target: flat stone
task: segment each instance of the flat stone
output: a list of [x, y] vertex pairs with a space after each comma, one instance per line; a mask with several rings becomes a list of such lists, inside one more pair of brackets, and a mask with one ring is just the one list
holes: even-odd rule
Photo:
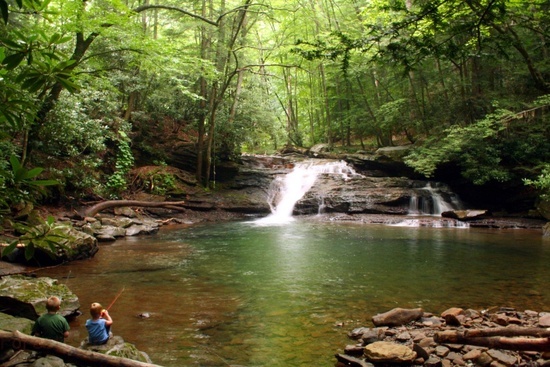
[[440, 345], [435, 348], [436, 355], [440, 357], [446, 357], [450, 352], [449, 348]]
[[466, 365], [466, 364], [461, 354], [459, 353], [454, 352], [450, 352], [446, 357], [446, 359], [451, 360], [455, 365], [462, 366]]
[[32, 367], [65, 367], [65, 363], [64, 362], [61, 358], [51, 355], [46, 356], [38, 359], [34, 362], [32, 363]]
[[396, 340], [400, 341], [401, 342], [410, 340], [412, 338], [409, 332], [405, 331], [405, 332], [400, 333], [396, 336]]
[[550, 313], [544, 313], [546, 314], [542, 314], [539, 318], [538, 323], [540, 327], [546, 328], [550, 327]]
[[478, 349], [474, 349], [464, 354], [463, 359], [466, 360], [476, 360], [481, 356], [482, 352], [482, 351]]
[[364, 348], [362, 345], [347, 345], [344, 349], [345, 354], [352, 355], [357, 355], [361, 356], [363, 354]]
[[435, 356], [431, 355], [428, 360], [425, 361], [424, 366], [425, 367], [442, 367], [443, 365], [442, 361], [439, 357]]
[[507, 366], [512, 366], [517, 363], [517, 358], [501, 351], [499, 350], [491, 349], [487, 351], [487, 354], [491, 356], [494, 360], [497, 360]]
[[416, 359], [417, 353], [408, 347], [403, 345], [390, 342], [379, 341], [366, 346], [364, 351], [365, 356], [370, 362], [393, 363], [410, 363]]

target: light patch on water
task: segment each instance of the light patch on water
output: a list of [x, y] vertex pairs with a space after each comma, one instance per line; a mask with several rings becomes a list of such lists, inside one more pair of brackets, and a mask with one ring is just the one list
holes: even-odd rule
[[390, 226], [399, 227], [419, 227], [442, 228], [469, 228], [469, 223], [453, 220], [437, 220], [429, 219], [431, 220], [413, 219], [406, 219], [397, 223], [389, 224]]

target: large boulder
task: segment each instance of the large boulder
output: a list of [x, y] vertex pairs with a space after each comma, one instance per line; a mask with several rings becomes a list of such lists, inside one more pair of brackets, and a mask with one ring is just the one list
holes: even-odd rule
[[63, 284], [58, 284], [57, 280], [46, 277], [42, 277], [36, 278], [18, 275], [13, 276], [7, 276], [0, 278], [0, 308], [3, 312], [13, 316], [26, 318], [34, 321], [42, 314], [47, 312], [46, 307], [46, 301], [51, 296], [56, 296], [60, 298], [61, 302], [60, 314], [65, 317], [73, 317], [79, 314], [80, 303], [77, 296], [69, 290], [67, 286]]
[[[28, 264], [36, 266], [48, 266], [76, 260], [88, 259], [94, 256], [99, 249], [97, 238], [78, 230], [68, 225], [60, 225], [55, 228], [55, 236], [52, 235], [50, 239], [55, 238], [61, 244], [54, 244], [55, 252], [48, 246], [34, 246], [34, 253], [31, 259], [27, 259], [25, 255], [25, 246], [17, 247], [9, 256], [2, 256], [2, 260], [15, 263]], [[35, 242], [46, 242], [40, 239], [37, 240], [31, 239]], [[21, 242], [26, 243], [22, 235]]]

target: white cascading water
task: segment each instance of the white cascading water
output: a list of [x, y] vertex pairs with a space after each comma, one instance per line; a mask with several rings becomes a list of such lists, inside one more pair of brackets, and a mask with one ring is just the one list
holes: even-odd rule
[[440, 216], [444, 212], [458, 209], [462, 209], [462, 205], [459, 199], [455, 196], [451, 196], [452, 202], [446, 201], [441, 194], [439, 189], [434, 187], [429, 183], [421, 190], [428, 191], [430, 199], [423, 197], [412, 196], [410, 199], [409, 208], [409, 215], [427, 215]]
[[354, 176], [362, 176], [356, 172], [343, 161], [334, 161], [321, 163], [317, 161], [313, 162], [307, 161], [308, 162], [297, 163], [291, 172], [283, 176], [277, 177], [273, 182], [268, 193], [268, 202], [271, 208], [272, 214], [255, 222], [263, 224], [283, 224], [293, 220], [292, 214], [295, 204], [312, 188], [320, 174], [327, 174], [340, 175], [344, 180], [348, 180]]

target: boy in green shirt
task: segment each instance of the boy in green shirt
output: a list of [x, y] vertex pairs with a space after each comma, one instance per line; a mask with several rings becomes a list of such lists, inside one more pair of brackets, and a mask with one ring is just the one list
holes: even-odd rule
[[62, 342], [69, 336], [69, 325], [66, 319], [57, 313], [59, 311], [61, 302], [58, 297], [52, 296], [47, 300], [46, 305], [48, 312], [38, 318], [33, 326], [31, 334], [37, 336]]

